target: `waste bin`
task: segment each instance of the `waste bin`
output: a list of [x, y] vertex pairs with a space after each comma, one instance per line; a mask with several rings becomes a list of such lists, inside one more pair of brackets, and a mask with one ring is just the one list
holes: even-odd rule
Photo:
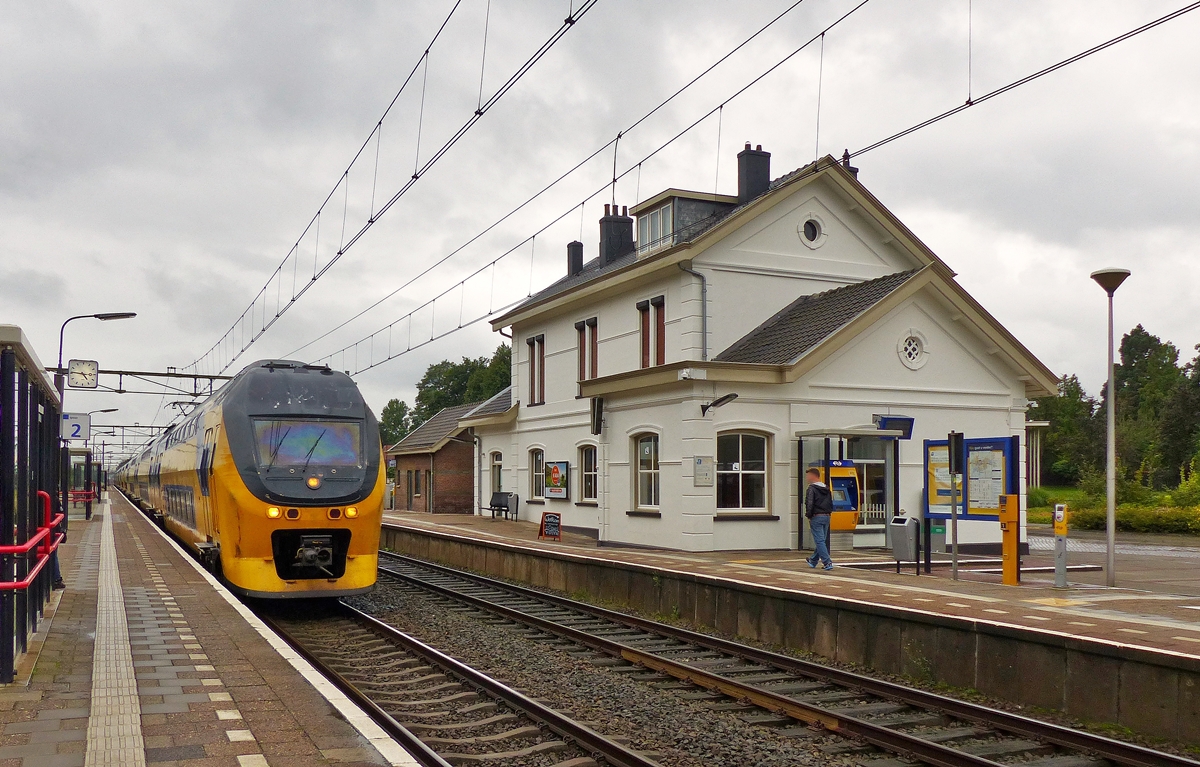
[[920, 531], [920, 523], [916, 518], [897, 516], [890, 521], [890, 529], [893, 555], [897, 562], [916, 562], [918, 557], [918, 547]]

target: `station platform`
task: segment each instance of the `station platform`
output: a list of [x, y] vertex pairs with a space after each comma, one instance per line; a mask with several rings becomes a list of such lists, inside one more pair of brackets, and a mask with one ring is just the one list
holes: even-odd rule
[[[1070, 571], [1068, 589], [1053, 588], [1053, 571], [1024, 573], [1020, 587], [1000, 584], [1000, 559], [964, 555], [960, 561], [959, 581], [952, 580], [947, 555], [937, 555], [932, 573], [915, 575], [910, 564], [898, 575], [889, 553], [869, 550], [834, 552], [835, 569], [827, 572], [810, 568], [804, 561], [809, 552], [772, 550], [762, 551], [690, 552], [599, 545], [594, 538], [565, 532], [561, 542], [538, 540], [538, 524], [467, 515], [385, 512], [385, 523], [400, 526], [644, 566], [860, 603], [961, 618], [1007, 627], [1084, 639], [1200, 660], [1200, 540], [1193, 549], [1186, 540], [1133, 542], [1138, 536], [1121, 534], [1117, 551], [1118, 588], [1105, 588], [1103, 571]], [[1053, 567], [1053, 534], [1030, 528], [1031, 553], [1022, 559], [1025, 567]], [[1105, 553], [1093, 536], [1070, 539], [1069, 565], [1103, 565]]]
[[416, 764], [402, 749], [283, 643], [114, 490], [111, 502], [97, 503], [90, 521], [71, 513], [68, 538], [59, 553], [66, 589], [56, 593], [14, 683], [0, 687], [0, 766], [65, 767], [92, 765], [284, 766]]

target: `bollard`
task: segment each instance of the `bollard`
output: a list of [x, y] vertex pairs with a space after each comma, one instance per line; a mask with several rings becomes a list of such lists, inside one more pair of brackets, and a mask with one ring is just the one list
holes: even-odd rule
[[1068, 510], [1066, 504], [1056, 504], [1054, 514], [1055, 552], [1055, 588], [1067, 588], [1067, 545], [1068, 523]]

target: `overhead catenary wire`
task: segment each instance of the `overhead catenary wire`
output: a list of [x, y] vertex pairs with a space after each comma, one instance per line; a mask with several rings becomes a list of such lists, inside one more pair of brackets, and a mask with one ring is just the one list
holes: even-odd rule
[[[327, 331], [288, 353], [291, 356], [326, 338], [369, 312], [442, 265], [489, 233], [585, 166], [616, 143], [619, 139], [615, 137], [597, 148], [581, 160], [479, 232], [435, 262], [411, 277], [390, 292]], [[618, 132], [618, 137], [626, 136], [691, 88], [720, 65], [776, 24], [802, 4], [806, 0], [797, 0], [763, 25], [649, 110], [624, 129]], [[583, 203], [581, 205], [580, 240], [583, 235], [584, 218]], [[863, 1], [851, 13], [867, 1]], [[638, 188], [640, 192], [640, 168]]]
[[[1027, 76], [1023, 77], [984, 95], [970, 104], [962, 105], [849, 154], [848, 158], [855, 157], [915, 132], [972, 106], [1000, 95], [1167, 22], [1200, 7], [1199, 0], [1170, 13]], [[864, 0], [844, 16], [746, 85], [668, 140], [622, 173], [616, 175], [619, 180], [699, 124], [713, 113], [818, 39], [868, 1]], [[533, 235], [499, 256], [464, 279], [463, 283], [487, 268], [495, 268], [496, 264], [533, 237], [544, 232], [575, 209], [574, 203], [570, 208], [542, 227]], [[526, 299], [522, 297], [500, 309], [487, 313], [461, 326], [467, 327], [518, 305]], [[819, 158], [797, 172], [795, 179], [801, 179], [817, 172], [823, 168]], [[399, 319], [392, 324], [411, 319], [414, 314], [455, 288], [457, 284]], [[412, 350], [407, 349], [361, 368], [355, 374], [369, 370]], [[354, 344], [319, 359], [331, 359], [356, 347], [382, 330]], [[606, 190], [611, 182], [607, 182], [585, 199], [584, 203]], [[459, 329], [456, 328], [435, 337], [441, 338]]]
[[[263, 319], [261, 325], [252, 330], [242, 345], [228, 360], [214, 362], [222, 373], [260, 337], [292, 306], [393, 206], [411, 189], [416, 182], [462, 139], [465, 134], [529, 72], [580, 19], [597, 4], [600, 0], [585, 0], [574, 14], [563, 22], [556, 30], [451, 136], [435, 153], [416, 168], [411, 178], [368, 218], [358, 231], [345, 241], [329, 261], [320, 267], [315, 254], [313, 277], [298, 289], [286, 303], [277, 308], [273, 316], [267, 317], [266, 301], [262, 301]], [[237, 321], [211, 348], [183, 369], [199, 369], [235, 330], [236, 326], [255, 311], [270, 285], [270, 278]], [[311, 221], [272, 277], [279, 272], [298, 247], [312, 225]], [[330, 191], [314, 219], [319, 227], [320, 212], [342, 183], [341, 177], [337, 185]], [[348, 167], [352, 168], [374, 134], [374, 129]], [[429, 60], [426, 53], [410, 74], [402, 89], [410, 82], [418, 67]], [[434, 42], [449, 21], [449, 15], [435, 37]], [[389, 106], [389, 111], [399, 97], [399, 92]], [[433, 48], [432, 44], [426, 48], [427, 52]]]
[[1164, 24], [1181, 16], [1200, 8], [1200, 2], [1193, 2], [1183, 7], [1099, 44], [989, 92], [977, 98], [943, 112], [849, 154], [850, 159], [879, 148], [987, 101], [1027, 84], [1067, 66]]

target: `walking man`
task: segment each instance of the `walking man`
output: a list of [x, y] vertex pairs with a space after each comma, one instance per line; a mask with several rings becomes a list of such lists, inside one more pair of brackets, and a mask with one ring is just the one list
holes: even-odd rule
[[826, 571], [834, 569], [828, 548], [831, 514], [833, 510], [832, 494], [822, 481], [820, 470], [814, 467], [807, 470], [808, 486], [805, 497], [805, 514], [810, 522], [810, 528], [814, 543], [814, 554], [806, 560], [810, 567], [815, 568], [819, 560]]

